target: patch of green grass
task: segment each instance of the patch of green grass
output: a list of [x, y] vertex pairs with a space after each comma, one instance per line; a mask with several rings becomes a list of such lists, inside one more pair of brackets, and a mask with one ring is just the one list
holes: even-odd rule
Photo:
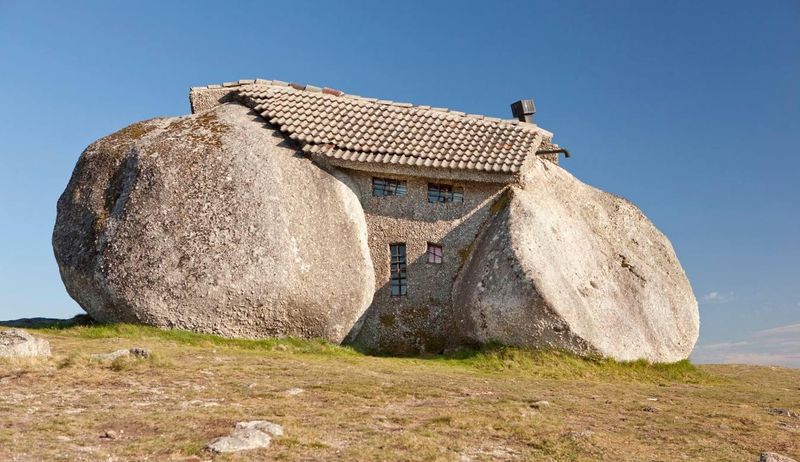
[[307, 353], [321, 355], [341, 356], [356, 355], [355, 351], [347, 347], [338, 346], [324, 340], [305, 340], [292, 337], [260, 339], [256, 340], [227, 338], [215, 335], [198, 333], [183, 330], [158, 328], [132, 324], [116, 323], [114, 324], [102, 324], [75, 326], [63, 328], [47, 328], [51, 334], [87, 339], [99, 339], [122, 338], [136, 340], [155, 339], [169, 341], [179, 344], [203, 347], [225, 347], [248, 350], [262, 350], [266, 351], [283, 350], [289, 350], [294, 353]]
[[595, 380], [611, 380], [659, 382], [705, 383], [717, 380], [714, 376], [697, 368], [688, 359], [672, 363], [651, 363], [645, 360], [631, 361], [620, 361], [600, 356], [581, 357], [565, 351], [548, 349], [532, 349], [494, 345], [490, 345], [480, 350], [461, 350], [449, 355], [432, 358], [436, 361], [469, 366], [479, 369], [494, 372], [522, 372], [528, 375], [550, 378], [567, 378]]
[[[478, 350], [461, 349], [449, 354], [418, 358], [401, 358], [383, 357], [389, 361], [396, 362], [398, 366], [416, 364], [437, 367], [454, 367], [475, 369], [489, 373], [518, 373], [534, 377], [613, 381], [708, 383], [718, 379], [714, 376], [697, 368], [687, 360], [666, 364], [661, 363], [653, 364], [643, 360], [627, 362], [622, 362], [600, 356], [582, 357], [563, 351], [490, 345]], [[202, 347], [216, 347], [255, 351], [284, 351], [322, 356], [358, 358], [367, 356], [351, 348], [334, 344], [324, 340], [307, 340], [291, 337], [253, 340], [227, 338], [214, 335], [120, 323], [114, 324], [78, 325], [41, 329], [56, 335], [87, 339], [105, 339], [120, 338], [136, 340], [156, 339], [187, 345]], [[111, 369], [121, 370], [129, 366], [128, 361], [124, 359]], [[68, 366], [75, 362], [75, 358], [67, 358], [60, 367]]]
[[110, 362], [109, 368], [114, 371], [120, 372], [139, 368], [150, 367], [168, 367], [172, 365], [172, 363], [162, 356], [156, 353], [151, 353], [148, 357], [143, 359], [131, 356], [125, 356], [119, 357]]
[[183, 444], [179, 446], [178, 451], [183, 454], [191, 456], [200, 454], [204, 449], [206, 444], [199, 442], [189, 442]]

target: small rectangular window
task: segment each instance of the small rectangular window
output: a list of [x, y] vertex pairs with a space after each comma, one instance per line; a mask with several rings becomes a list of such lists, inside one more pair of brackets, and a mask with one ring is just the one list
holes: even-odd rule
[[428, 183], [428, 201], [431, 203], [462, 203], [464, 191], [463, 187], [455, 187], [450, 185], [444, 184]]
[[390, 269], [391, 279], [390, 284], [391, 292], [391, 296], [396, 297], [407, 295], [406, 262], [406, 247], [405, 243], [398, 243], [394, 244], [390, 244]]
[[443, 261], [443, 249], [441, 245], [434, 244], [432, 243], [428, 243], [427, 252], [427, 262], [433, 264], [441, 264]]
[[393, 196], [393, 195], [400, 196], [405, 196], [407, 189], [406, 181], [402, 180], [383, 178], [372, 178], [372, 195], [376, 197]]

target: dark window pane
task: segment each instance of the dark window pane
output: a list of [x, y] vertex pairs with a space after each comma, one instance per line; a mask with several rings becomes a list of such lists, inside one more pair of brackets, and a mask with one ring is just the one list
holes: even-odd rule
[[391, 258], [390, 263], [390, 271], [391, 275], [390, 284], [390, 292], [392, 296], [402, 296], [407, 294], [406, 265], [406, 247], [404, 243], [398, 243], [396, 244], [390, 244], [390, 254]]
[[393, 179], [381, 178], [372, 178], [372, 192], [373, 196], [378, 197], [390, 196], [394, 195], [401, 196], [405, 196], [407, 190], [406, 181]]
[[452, 189], [452, 202], [457, 203], [462, 203], [463, 201], [463, 188], [461, 187], [456, 187]]
[[450, 185], [443, 184], [429, 183], [428, 186], [428, 201], [431, 203], [443, 203], [452, 202], [459, 203], [463, 202], [463, 187], [454, 187]]

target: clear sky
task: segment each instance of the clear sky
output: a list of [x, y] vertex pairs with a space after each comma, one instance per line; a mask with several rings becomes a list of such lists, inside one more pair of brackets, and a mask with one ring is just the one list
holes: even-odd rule
[[671, 240], [695, 290], [701, 309], [701, 334], [694, 360], [787, 364], [800, 367], [800, 67], [800, 3], [796, 0], [744, 1], [507, 1], [165, 2], [48, 2], [0, 1], [0, 319], [37, 316], [68, 317], [81, 311], [63, 289], [50, 245], [56, 203], [82, 150], [92, 141], [143, 118], [189, 113], [188, 87], [256, 77], [330, 86], [352, 93], [510, 118], [509, 103], [521, 98], [535, 98], [538, 124], [556, 133], [556, 141], [575, 155], [561, 164], [585, 182], [626, 197], [639, 206]]

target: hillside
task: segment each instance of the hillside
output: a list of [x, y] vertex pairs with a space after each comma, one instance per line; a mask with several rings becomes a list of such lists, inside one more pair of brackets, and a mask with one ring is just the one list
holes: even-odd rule
[[[579, 359], [570, 355], [497, 348], [442, 357], [420, 358], [373, 357], [327, 343], [293, 340], [246, 341], [124, 325], [34, 329], [29, 332], [49, 340], [54, 354], [49, 360], [0, 360], [0, 460], [36, 461], [41, 460], [402, 460], [756, 460], [761, 451], [770, 450], [800, 459], [800, 370], [749, 366], [693, 366], [686, 362], [666, 366]], [[203, 449], [207, 442], [230, 432], [236, 421], [265, 419], [283, 426], [286, 434], [275, 439], [270, 448], [230, 455], [215, 455]], [[132, 347], [146, 348], [152, 353], [149, 359], [96, 360], [89, 355]]]

